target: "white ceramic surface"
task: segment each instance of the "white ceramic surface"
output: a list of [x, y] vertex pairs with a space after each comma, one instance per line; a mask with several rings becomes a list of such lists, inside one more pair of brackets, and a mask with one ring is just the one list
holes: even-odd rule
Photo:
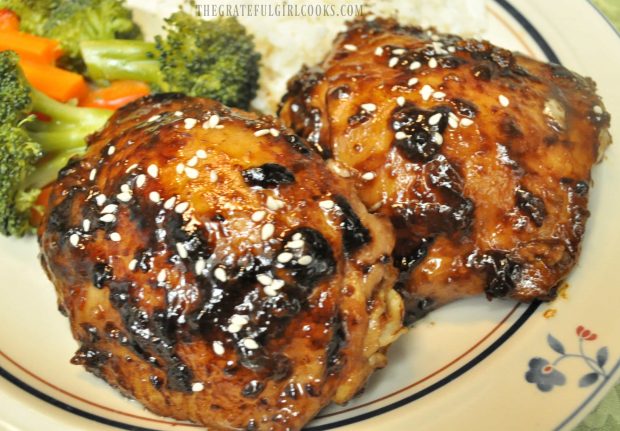
[[[620, 205], [615, 188], [620, 184], [620, 150], [617, 144], [608, 149], [604, 162], [595, 168], [589, 221], [581, 259], [568, 280], [569, 288], [555, 303], [529, 306], [477, 298], [449, 305], [419, 322], [390, 352], [390, 366], [374, 375], [365, 393], [344, 407], [329, 406], [309, 428], [366, 431], [381, 429], [392, 431], [497, 430], [568, 430], [579, 422], [620, 376], [620, 312], [620, 272], [614, 271], [620, 252], [620, 224], [616, 220]], [[76, 346], [70, 335], [67, 320], [56, 311], [55, 292], [38, 264], [36, 241], [32, 238], [19, 240], [0, 238], [0, 431], [59, 431], [124, 429], [147, 430], [190, 430], [198, 427], [151, 415], [135, 402], [128, 400], [81, 368], [68, 364]], [[510, 4], [522, 15], [521, 19], [503, 2], [488, 1], [490, 25], [486, 37], [496, 43], [545, 60], [545, 50], [526, 22], [535, 28], [564, 65], [596, 80], [612, 119], [612, 136], [620, 136], [620, 38], [589, 3], [583, 0], [512, 0]], [[144, 11], [137, 16], [148, 19], [148, 7]]]

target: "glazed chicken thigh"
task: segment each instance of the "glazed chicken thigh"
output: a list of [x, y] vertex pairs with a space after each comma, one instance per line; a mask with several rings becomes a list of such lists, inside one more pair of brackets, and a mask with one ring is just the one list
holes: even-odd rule
[[358, 20], [350, 24], [347, 32], [341, 33], [324, 61], [315, 67], [306, 67], [291, 79], [279, 113], [284, 122], [309, 141], [339, 176], [354, 178], [361, 197], [370, 211], [390, 217], [398, 233], [394, 259], [401, 272], [400, 286], [411, 319], [457, 298], [486, 292], [488, 297], [511, 297], [519, 300], [552, 299], [562, 281], [577, 260], [588, 212], [587, 205], [591, 168], [608, 142], [609, 117], [595, 91], [595, 84], [557, 65], [539, 62], [477, 40], [467, 40], [418, 28], [401, 26], [392, 19]]
[[51, 190], [49, 208], [39, 231], [43, 265], [56, 288], [60, 310], [68, 316], [73, 334], [81, 345], [73, 360], [156, 413], [224, 430], [298, 430], [330, 401], [344, 402], [360, 391], [372, 371], [386, 365], [385, 349], [402, 332], [403, 302], [393, 288], [397, 273], [389, 259], [395, 239], [389, 223], [367, 212], [348, 182], [332, 174], [306, 143], [274, 119], [230, 109], [212, 101], [175, 95], [147, 97], [117, 111], [104, 130], [91, 137], [86, 154], [65, 167]]

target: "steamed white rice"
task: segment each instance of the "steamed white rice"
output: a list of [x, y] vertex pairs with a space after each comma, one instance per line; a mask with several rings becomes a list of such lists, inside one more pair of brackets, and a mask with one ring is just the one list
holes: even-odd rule
[[[260, 87], [257, 97], [251, 104], [254, 109], [267, 113], [274, 113], [280, 100], [286, 89], [286, 82], [305, 64], [311, 65], [320, 61], [329, 50], [335, 35], [344, 29], [345, 22], [354, 17], [262, 16], [239, 16], [238, 18], [254, 36], [257, 48], [262, 56]], [[443, 31], [469, 36], [477, 36], [485, 31], [487, 19], [484, 0], [371, 0], [346, 0], [288, 0], [288, 4], [327, 4], [340, 5], [348, 3], [362, 5], [365, 12], [381, 16], [394, 16], [400, 23], [410, 25], [433, 26]], [[181, 2], [177, 0], [155, 0], [148, 3], [148, 7], [140, 0], [128, 0], [129, 5], [137, 9], [136, 19], [147, 27], [146, 35], [159, 33], [158, 26], [154, 26], [151, 13], [155, 12], [160, 17], [165, 17], [176, 10]], [[275, 0], [197, 0], [198, 4], [219, 4], [223, 3], [242, 4], [267, 4]]]

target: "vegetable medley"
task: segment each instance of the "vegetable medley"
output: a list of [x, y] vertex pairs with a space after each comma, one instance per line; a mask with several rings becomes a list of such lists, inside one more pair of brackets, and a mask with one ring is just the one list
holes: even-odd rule
[[257, 92], [260, 55], [256, 52], [252, 38], [235, 18], [205, 21], [181, 9], [165, 20], [164, 34], [149, 43], [143, 40], [141, 31], [123, 0], [75, 0], [64, 2], [49, 0], [0, 0], [0, 234], [20, 237], [35, 230], [46, 200], [45, 186], [52, 182], [71, 158], [82, 153], [86, 146], [86, 137], [103, 126], [114, 110], [148, 94], [162, 92], [179, 92], [194, 96], [211, 98], [233, 107], [247, 108]]

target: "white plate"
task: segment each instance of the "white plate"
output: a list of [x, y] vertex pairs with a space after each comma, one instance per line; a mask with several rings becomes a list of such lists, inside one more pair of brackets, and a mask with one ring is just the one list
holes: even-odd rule
[[[595, 185], [591, 194], [591, 214], [580, 262], [569, 278], [569, 290], [552, 304], [524, 305], [498, 301], [491, 304], [480, 298], [455, 303], [436, 312], [419, 324], [391, 350], [389, 367], [373, 376], [365, 393], [345, 407], [329, 407], [307, 428], [313, 430], [420, 430], [556, 430], [573, 428], [597, 403], [620, 375], [620, 315], [617, 311], [620, 300], [620, 272], [616, 271], [620, 240], [620, 223], [614, 218], [620, 211], [616, 188], [620, 183], [620, 155], [618, 145], [609, 147], [605, 162], [594, 170]], [[66, 319], [57, 312], [54, 291], [37, 262], [37, 244], [33, 239], [11, 240], [0, 238], [0, 431], [56, 431], [123, 429], [140, 430], [189, 430], [197, 427], [152, 415], [79, 367], [68, 364], [75, 348]], [[488, 2], [490, 22], [487, 38], [496, 43], [544, 59], [558, 60], [574, 71], [595, 78], [612, 117], [612, 135], [620, 136], [618, 120], [620, 116], [620, 39], [591, 4], [580, 0], [512, 0], [511, 4], [498, 0]], [[564, 383], [551, 388], [544, 383], [548, 379]], [[597, 334], [595, 339], [583, 330], [576, 332], [580, 325]], [[546, 361], [556, 366], [544, 369]]]

